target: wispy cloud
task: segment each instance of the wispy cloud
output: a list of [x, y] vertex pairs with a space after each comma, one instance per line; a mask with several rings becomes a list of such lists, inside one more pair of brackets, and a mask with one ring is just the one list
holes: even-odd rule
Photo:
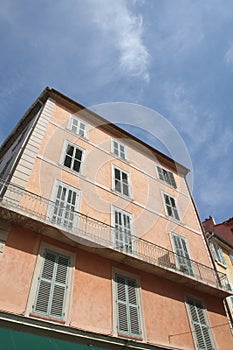
[[127, 5], [127, 1], [122, 0], [120, 1], [99, 0], [97, 1], [91, 1], [91, 4], [95, 3], [98, 6], [95, 6], [93, 14], [93, 20], [104, 33], [107, 39], [112, 43], [119, 54], [119, 64], [120, 72], [129, 76], [141, 78], [146, 82], [150, 81], [149, 67], [150, 55], [146, 47], [143, 42], [143, 33], [144, 29], [142, 16], [134, 14], [129, 9]]
[[225, 52], [224, 60], [227, 64], [232, 65], [233, 65], [233, 45], [231, 48], [230, 46], [230, 50], [229, 48], [226, 53]]

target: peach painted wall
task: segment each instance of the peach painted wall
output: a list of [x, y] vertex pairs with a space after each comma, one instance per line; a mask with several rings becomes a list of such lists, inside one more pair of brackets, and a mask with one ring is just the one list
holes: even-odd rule
[[[78, 208], [81, 212], [111, 225], [111, 218], [112, 204], [132, 214], [134, 223], [133, 232], [136, 236], [143, 238], [168, 249], [172, 248], [169, 232], [174, 232], [187, 237], [191, 258], [209, 266], [211, 265], [200, 230], [199, 224], [192, 204], [184, 178], [174, 173], [178, 189], [174, 189], [166, 185], [157, 178], [155, 163], [155, 156], [145, 148], [139, 146], [132, 140], [123, 139], [122, 141], [128, 147], [127, 151], [128, 161], [123, 161], [111, 155], [111, 138], [118, 135], [108, 134], [99, 128], [92, 127], [89, 122], [87, 140], [79, 138], [73, 134], [67, 129], [70, 112], [55, 104], [53, 112], [39, 151], [39, 156], [36, 160], [26, 188], [45, 197], [51, 199], [55, 178], [81, 190], [80, 204]], [[61, 156], [65, 139], [84, 148], [84, 165], [80, 174], [74, 173], [62, 165]], [[132, 198], [124, 198], [115, 193], [112, 188], [112, 163], [129, 173], [132, 184]], [[175, 197], [181, 218], [181, 224], [167, 219], [163, 202], [163, 191]]]
[[26, 308], [27, 300], [31, 285], [31, 282], [37, 257], [39, 245], [39, 236], [35, 233], [29, 231], [20, 227], [13, 227], [10, 231], [4, 250], [2, 258], [0, 262], [0, 309], [19, 314], [24, 313]]

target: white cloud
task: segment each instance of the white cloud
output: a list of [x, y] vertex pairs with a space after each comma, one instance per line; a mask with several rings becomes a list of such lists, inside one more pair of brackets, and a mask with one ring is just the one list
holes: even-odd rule
[[224, 60], [227, 64], [232, 65], [233, 65], [233, 45], [226, 53], [224, 57]]
[[120, 72], [128, 76], [141, 78], [148, 83], [150, 79], [149, 68], [149, 64], [150, 56], [148, 51], [143, 42], [143, 33], [144, 29], [142, 16], [133, 14], [127, 7], [127, 1], [121, 0], [122, 1], [99, 0], [97, 1], [91, 1], [91, 5], [95, 4], [93, 15], [93, 20], [103, 32], [105, 34], [106, 38], [114, 47], [119, 53], [119, 64]]

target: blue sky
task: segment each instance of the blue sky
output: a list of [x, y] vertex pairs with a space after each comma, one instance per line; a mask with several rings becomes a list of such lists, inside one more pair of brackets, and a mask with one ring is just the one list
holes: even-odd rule
[[[184, 141], [192, 161], [193, 175], [193, 194], [202, 220], [211, 215], [219, 222], [233, 216], [232, 206], [233, 202], [232, 190], [233, 186], [233, 63], [233, 4], [232, 0], [105, 0], [78, 0], [56, 1], [2, 0], [0, 14], [1, 51], [0, 60], [0, 141], [3, 141], [34, 100], [46, 86], [53, 87], [87, 107], [108, 102], [126, 102], [139, 104], [158, 112], [172, 124]], [[148, 139], [137, 130], [137, 136]], [[148, 119], [144, 120], [146, 130], [148, 127]]]

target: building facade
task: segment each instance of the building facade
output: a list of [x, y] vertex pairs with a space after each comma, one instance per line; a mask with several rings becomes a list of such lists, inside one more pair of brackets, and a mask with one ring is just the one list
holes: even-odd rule
[[169, 349], [198, 350], [227, 349], [233, 339], [222, 301], [230, 295], [226, 273], [216, 271], [186, 179], [188, 169], [54, 89], [46, 88], [29, 109], [0, 148], [0, 172], [1, 176], [0, 195], [0, 272], [0, 321], [4, 350], [12, 342], [18, 346], [44, 346], [49, 349], [123, 349]]
[[[221, 223], [216, 224], [213, 217], [210, 217], [203, 222], [204, 230], [208, 241], [216, 268], [220, 272], [226, 274], [228, 282], [228, 288], [233, 292], [233, 217]], [[229, 318], [231, 326], [232, 332], [233, 334], [233, 296], [229, 296], [225, 301], [226, 312]]]

